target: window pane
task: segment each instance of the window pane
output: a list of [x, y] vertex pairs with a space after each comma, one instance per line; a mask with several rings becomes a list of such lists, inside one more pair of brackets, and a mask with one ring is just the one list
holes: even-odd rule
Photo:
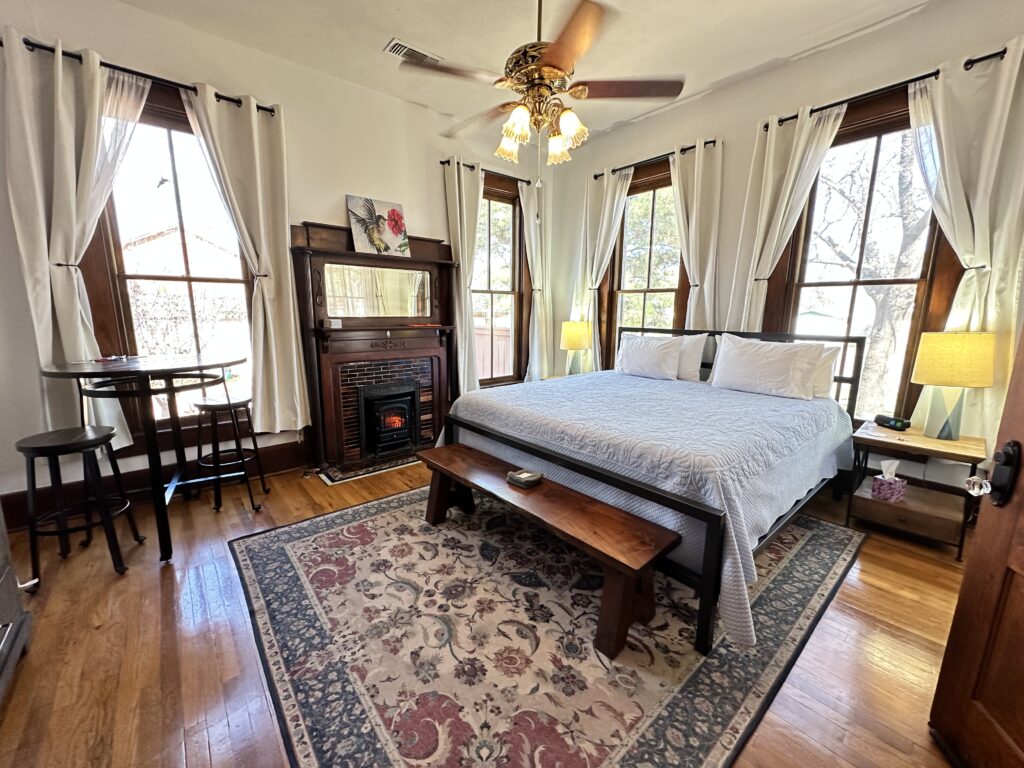
[[181, 248], [174, 180], [168, 146], [168, 130], [140, 123], [135, 129], [128, 149], [115, 177], [113, 196], [119, 238], [126, 272], [132, 274], [184, 275], [184, 262]]
[[491, 231], [490, 235], [491, 253], [490, 290], [510, 291], [513, 289], [513, 263], [512, 259], [513, 245], [513, 208], [511, 204], [494, 201], [489, 201], [491, 210]]
[[492, 345], [493, 349], [493, 378], [513, 376], [514, 349], [513, 342], [513, 297], [508, 294], [492, 294], [493, 314]]
[[193, 135], [177, 131], [171, 131], [189, 263], [189, 271], [192, 276], [235, 278], [243, 277], [242, 261], [237, 233], [217, 190], [197, 138]]
[[492, 379], [491, 354], [491, 298], [489, 294], [473, 293], [474, 337], [477, 374], [479, 379]]
[[841, 286], [837, 287], [805, 287], [800, 290], [797, 314], [794, 326], [794, 333], [802, 334], [846, 336], [847, 332], [847, 321], [849, 314], [852, 287]]
[[479, 213], [476, 237], [476, 245], [471, 286], [473, 290], [487, 290], [489, 273], [488, 254], [489, 243], [488, 234], [489, 211], [490, 201], [482, 200]]
[[621, 287], [626, 290], [643, 289], [647, 287], [647, 277], [651, 230], [651, 216], [653, 201], [653, 191], [627, 197], [623, 241], [623, 257]]
[[896, 406], [916, 296], [916, 285], [873, 285], [857, 287], [851, 327], [851, 335], [864, 335], [868, 338], [856, 414], [860, 418], [870, 418], [881, 413], [892, 415]]
[[675, 294], [666, 292], [653, 292], [646, 294], [646, 306], [644, 318], [644, 328], [673, 328], [673, 322]]
[[654, 191], [654, 214], [650, 284], [650, 288], [678, 288], [681, 255], [673, 192], [671, 186]]
[[624, 293], [619, 295], [618, 323], [618, 327], [643, 327], [644, 294], [638, 293]]
[[931, 215], [930, 201], [914, 155], [911, 131], [907, 130], [884, 135], [881, 139], [877, 172], [861, 276], [866, 279], [919, 278], [923, 267], [927, 236]]
[[137, 353], [141, 355], [164, 354], [196, 354], [187, 283], [172, 281], [140, 280], [127, 280], [127, 287], [135, 335]]
[[804, 278], [806, 282], [855, 280], [874, 155], [876, 139], [871, 138], [834, 147], [827, 154], [821, 169], [816, 190], [810, 239]]
[[233, 394], [248, 395], [251, 390], [251, 349], [250, 326], [246, 299], [247, 285], [241, 284], [209, 283], [197, 282], [192, 285], [201, 352], [225, 359], [244, 357], [247, 362], [226, 371], [229, 389]]

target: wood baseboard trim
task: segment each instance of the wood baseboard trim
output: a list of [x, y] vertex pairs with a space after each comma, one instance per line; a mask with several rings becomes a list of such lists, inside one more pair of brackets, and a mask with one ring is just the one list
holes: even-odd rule
[[[307, 465], [308, 458], [305, 444], [298, 441], [263, 446], [260, 450], [261, 458], [266, 475], [270, 475], [303, 467]], [[28, 528], [27, 503], [27, 495], [25, 489], [0, 495], [0, 502], [8, 530], [13, 531]], [[149, 501], [148, 470], [139, 469], [122, 473], [124, 482], [133, 501], [137, 503], [145, 503]], [[84, 492], [83, 482], [78, 481], [63, 484], [65, 498], [75, 498]], [[47, 487], [39, 489], [38, 496], [39, 503], [45, 506], [51, 503], [51, 490]], [[170, 479], [172, 468], [165, 465], [165, 481]]]

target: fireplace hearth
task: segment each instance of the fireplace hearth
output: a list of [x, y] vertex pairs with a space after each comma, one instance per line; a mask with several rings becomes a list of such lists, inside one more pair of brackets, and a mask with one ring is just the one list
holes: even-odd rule
[[358, 386], [360, 448], [364, 459], [370, 459], [418, 448], [420, 388], [419, 382], [409, 379], [385, 383]]

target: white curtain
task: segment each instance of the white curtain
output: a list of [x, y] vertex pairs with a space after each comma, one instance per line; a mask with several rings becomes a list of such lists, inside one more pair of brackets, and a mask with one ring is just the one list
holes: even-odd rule
[[711, 329], [715, 327], [717, 252], [720, 214], [723, 148], [721, 140], [707, 147], [704, 139], [698, 139], [694, 149], [682, 154], [673, 154], [669, 160], [683, 263], [690, 286], [685, 325], [686, 329]]
[[290, 256], [290, 230], [288, 212], [284, 118], [279, 106], [274, 106], [274, 114], [259, 111], [254, 97], [244, 95], [241, 106], [225, 101], [218, 102], [213, 87], [197, 83], [197, 93], [184, 89], [181, 93], [192, 130], [198, 136], [224, 204], [235, 225], [245, 262], [254, 277], [252, 316], [253, 421], [258, 432], [298, 430], [310, 423], [299, 327], [297, 302]]
[[476, 248], [477, 228], [483, 188], [481, 168], [479, 164], [471, 167], [463, 163], [459, 158], [451, 156], [444, 170], [450, 241], [454, 261], [459, 265], [456, 269], [456, 286], [454, 300], [458, 371], [460, 391], [464, 393], [479, 389], [475, 360], [474, 323], [471, 289]]
[[[81, 63], [62, 56], [63, 46], [58, 40], [55, 54], [28, 51], [16, 29], [4, 28], [0, 80], [3, 103], [3, 160], [6, 190], [15, 242], [9, 248], [19, 253], [35, 328], [39, 364], [93, 359], [99, 355], [86, 288], [78, 266], [92, 237], [101, 213], [111, 192], [115, 173], [125, 153], [151, 87], [148, 80], [101, 67], [98, 53], [83, 50]], [[47, 386], [44, 390], [45, 421], [49, 428], [77, 422], [77, 403], [66, 386]], [[90, 422], [117, 427], [116, 448], [133, 442], [118, 403], [110, 400], [89, 400]]]
[[801, 109], [796, 120], [780, 124], [777, 115], [769, 118], [767, 131], [758, 125], [741, 226], [733, 288], [726, 318], [726, 328], [758, 332], [761, 328], [766, 296], [766, 282], [774, 270], [803, 210], [815, 178], [841, 124], [846, 109], [843, 105], [814, 113], [809, 106]]
[[[599, 312], [598, 302], [600, 285], [609, 267], [618, 235], [622, 226], [626, 200], [633, 172], [631, 167], [613, 173], [607, 167], [599, 179], [586, 183], [578, 260], [578, 281], [573, 300], [572, 320], [589, 322], [592, 336], [590, 349], [567, 355], [566, 371], [588, 372], [602, 370], [600, 330], [598, 326]], [[579, 362], [573, 365], [574, 354]]]
[[[987, 437], [989, 450], [993, 451], [1022, 322], [1021, 303], [1024, 251], [1024, 39], [1024, 35], [1009, 42], [1005, 59], [988, 60], [965, 70], [961, 60], [942, 65], [939, 78], [914, 83], [909, 88], [910, 112], [916, 154], [939, 224], [965, 268], [947, 324], [947, 330], [982, 330], [996, 333], [995, 385], [989, 388], [967, 390], [962, 433]], [[925, 387], [912, 420], [923, 423], [932, 388]]]
[[525, 378], [529, 381], [544, 379], [550, 375], [552, 360], [553, 329], [551, 320], [552, 310], [549, 282], [550, 267], [544, 246], [540, 210], [540, 191], [536, 186], [520, 181], [518, 186], [524, 224], [523, 235], [532, 288], [531, 310], [529, 333], [529, 360]]

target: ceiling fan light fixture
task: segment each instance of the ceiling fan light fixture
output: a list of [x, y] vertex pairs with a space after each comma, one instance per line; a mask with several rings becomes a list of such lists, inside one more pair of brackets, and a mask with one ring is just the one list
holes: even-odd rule
[[518, 164], [518, 154], [519, 144], [513, 139], [507, 136], [503, 136], [499, 145], [494, 154], [498, 158], [514, 164]]
[[531, 115], [529, 108], [523, 104], [519, 104], [511, 112], [508, 119], [503, 126], [502, 135], [518, 144], [524, 144], [529, 142], [531, 137], [530, 125]]
[[547, 166], [556, 165], [572, 160], [568, 150], [568, 144], [566, 138], [561, 134], [557, 132], [552, 132], [548, 138], [548, 143]]
[[576, 113], [570, 108], [566, 108], [561, 113], [559, 117], [559, 128], [560, 132], [564, 137], [570, 148], [577, 148], [587, 139], [589, 132]]

